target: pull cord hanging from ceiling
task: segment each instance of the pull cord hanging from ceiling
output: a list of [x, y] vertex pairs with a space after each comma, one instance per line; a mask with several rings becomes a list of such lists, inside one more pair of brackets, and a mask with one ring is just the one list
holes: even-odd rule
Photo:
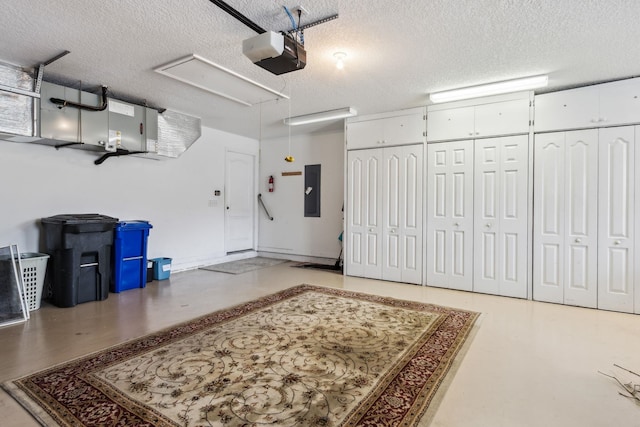
[[[291, 163], [295, 161], [294, 157], [291, 154], [291, 128], [289, 125], [288, 130], [288, 155], [283, 159], [287, 162]], [[290, 119], [291, 117], [291, 85], [289, 84], [288, 86], [289, 90], [288, 109], [288, 115]]]

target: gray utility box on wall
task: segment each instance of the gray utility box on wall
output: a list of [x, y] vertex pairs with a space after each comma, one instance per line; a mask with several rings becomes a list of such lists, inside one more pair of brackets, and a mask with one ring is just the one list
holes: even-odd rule
[[67, 143], [83, 143], [82, 147], [102, 151], [114, 151], [121, 149], [132, 151], [155, 152], [158, 136], [158, 112], [153, 109], [117, 100], [107, 98], [107, 107], [102, 111], [90, 111], [69, 106], [64, 106], [51, 102], [51, 98], [55, 98], [79, 104], [97, 107], [102, 104], [102, 96], [50, 83], [43, 82], [41, 92], [41, 105], [40, 138], [57, 141], [56, 145]]

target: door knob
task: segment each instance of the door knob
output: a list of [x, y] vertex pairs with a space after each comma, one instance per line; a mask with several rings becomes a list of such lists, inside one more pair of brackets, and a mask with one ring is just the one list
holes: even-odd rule
[[454, 226], [458, 227], [459, 225], [459, 223], [457, 222], [453, 224], [455, 225]]
[[614, 240], [614, 245], [619, 245], [621, 243], [620, 240], [616, 240], [615, 242]]
[[491, 228], [492, 225], [489, 223], [488, 223], [484, 226], [487, 228]]
[[581, 241], [581, 239], [580, 238], [576, 238], [575, 241], [575, 243], [580, 243]]
[[374, 230], [375, 229], [371, 228], [367, 231], [372, 232], [374, 232]]

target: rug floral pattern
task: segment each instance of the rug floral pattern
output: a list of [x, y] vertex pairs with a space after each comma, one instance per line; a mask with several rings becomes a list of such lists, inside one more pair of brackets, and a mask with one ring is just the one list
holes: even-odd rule
[[255, 301], [224, 310], [112, 349], [15, 381], [15, 385], [41, 406], [52, 419], [64, 426], [120, 425], [125, 426], [351, 426], [361, 425], [378, 426], [415, 425], [423, 413], [477, 316], [471, 312], [332, 289], [302, 285]]

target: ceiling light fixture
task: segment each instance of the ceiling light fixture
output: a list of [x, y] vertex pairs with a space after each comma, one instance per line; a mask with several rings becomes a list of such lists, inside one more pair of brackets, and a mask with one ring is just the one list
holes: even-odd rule
[[336, 68], [340, 70], [342, 70], [344, 67], [344, 59], [346, 58], [347, 54], [343, 52], [337, 52], [333, 55], [336, 60]]
[[159, 67], [154, 71], [200, 89], [236, 102], [246, 106], [252, 106], [259, 103], [283, 98], [288, 100], [288, 96], [197, 55], [193, 54]]
[[321, 112], [298, 116], [286, 118], [283, 121], [285, 125], [294, 126], [327, 121], [341, 119], [356, 116], [358, 111], [351, 107], [346, 107], [344, 108]]
[[525, 90], [529, 90], [547, 86], [548, 82], [548, 75], [539, 75], [535, 76], [522, 78], [480, 85], [432, 93], [430, 95], [430, 99], [433, 103], [437, 103], [467, 99], [485, 96], [501, 94]]

